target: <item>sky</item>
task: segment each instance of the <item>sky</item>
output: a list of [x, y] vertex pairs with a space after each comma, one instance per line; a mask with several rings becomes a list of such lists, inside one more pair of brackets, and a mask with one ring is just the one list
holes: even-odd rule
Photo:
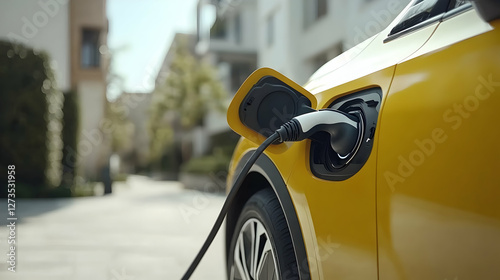
[[[154, 87], [154, 82], [159, 68], [169, 47], [175, 33], [194, 33], [196, 29], [196, 0], [107, 0], [107, 14], [109, 22], [108, 47], [112, 55], [112, 71], [124, 79], [123, 89], [127, 92], [151, 92]], [[116, 97], [118, 89], [110, 89], [111, 98]]]

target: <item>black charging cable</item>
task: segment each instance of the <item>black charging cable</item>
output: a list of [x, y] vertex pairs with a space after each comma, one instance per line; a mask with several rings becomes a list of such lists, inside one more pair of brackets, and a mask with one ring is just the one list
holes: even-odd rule
[[235, 180], [234, 184], [229, 193], [225, 201], [214, 225], [206, 239], [202, 247], [189, 267], [181, 279], [184, 280], [188, 280], [198, 265], [201, 260], [214, 239], [221, 226], [224, 219], [244, 179], [246, 174], [247, 174], [252, 166], [267, 147], [276, 141], [280, 140], [280, 136], [276, 131], [264, 141], [255, 151], [245, 164]]
[[255, 151], [245, 164], [236, 179], [225, 201], [214, 225], [197, 255], [184, 275], [181, 279], [188, 280], [196, 268], [211, 244], [221, 226], [224, 219], [246, 175], [252, 166], [267, 147], [276, 142], [279, 143], [287, 141], [300, 141], [308, 138], [317, 132], [322, 131], [330, 134], [330, 143], [333, 150], [342, 155], [346, 154], [349, 155], [355, 148], [356, 143], [361, 139], [359, 133], [359, 119], [352, 115], [337, 110], [329, 109], [315, 111], [298, 116], [284, 124], [263, 142]]

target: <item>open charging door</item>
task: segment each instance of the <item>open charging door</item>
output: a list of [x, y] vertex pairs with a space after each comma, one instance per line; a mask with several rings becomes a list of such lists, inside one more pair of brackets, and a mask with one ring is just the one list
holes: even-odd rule
[[[227, 120], [229, 125], [233, 131], [259, 145], [283, 124], [295, 117], [302, 114], [314, 111], [317, 105], [316, 97], [299, 85], [275, 70], [268, 68], [260, 68], [254, 72], [246, 79], [233, 98], [228, 109], [227, 116]], [[275, 146], [270, 148], [276, 152], [278, 148]]]

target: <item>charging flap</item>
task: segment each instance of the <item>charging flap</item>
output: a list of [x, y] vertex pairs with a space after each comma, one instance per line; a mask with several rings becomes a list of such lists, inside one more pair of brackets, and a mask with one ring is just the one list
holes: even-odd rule
[[268, 68], [260, 68], [251, 74], [245, 81], [235, 95], [228, 109], [227, 116], [227, 120], [229, 125], [233, 131], [257, 144], [260, 144], [277, 129], [284, 123], [290, 120], [294, 117], [312, 111], [317, 105], [315, 97], [302, 87], [275, 70]]

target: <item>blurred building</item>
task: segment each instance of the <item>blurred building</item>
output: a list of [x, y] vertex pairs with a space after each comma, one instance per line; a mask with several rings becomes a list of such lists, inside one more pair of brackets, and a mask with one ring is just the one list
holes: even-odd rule
[[[219, 71], [220, 78], [226, 89], [230, 94], [228, 97], [228, 104], [234, 94], [245, 80], [257, 67], [257, 58], [258, 44], [256, 39], [258, 31], [256, 27], [257, 8], [256, 4], [257, 0], [238, 1], [237, 6], [229, 1], [222, 4], [221, 1], [215, 1], [199, 0], [197, 8], [197, 17], [198, 21], [196, 49], [196, 54], [207, 60], [215, 66]], [[206, 139], [210, 139], [219, 134], [230, 133], [225, 114], [216, 112], [212, 112], [207, 115], [205, 122], [204, 129], [207, 136]], [[206, 17], [210, 15], [208, 8], [215, 12], [216, 17], [213, 23]]]
[[[222, 80], [229, 92], [234, 93], [237, 91], [241, 84], [257, 67], [257, 61], [258, 43], [256, 39], [258, 34], [256, 22], [257, 12], [256, 0], [238, 1], [238, 5], [233, 5], [228, 1], [223, 5], [218, 2], [222, 1], [212, 1], [200, 0], [198, 3], [198, 23], [196, 49], [196, 53], [200, 56], [208, 60], [218, 68]], [[207, 8], [214, 10], [216, 14], [214, 23], [207, 21]]]
[[130, 129], [126, 129], [124, 137], [126, 137], [127, 142], [124, 148], [119, 152], [120, 160], [120, 168], [119, 172], [130, 174], [139, 173], [147, 169], [150, 159], [150, 135], [148, 125], [152, 94], [146, 93], [127, 93], [123, 92], [115, 102], [123, 104], [121, 108], [125, 108], [127, 127], [130, 123]]
[[[221, 1], [199, 0], [197, 6], [197, 35], [193, 36], [177, 34], [167, 55], [159, 75], [168, 71], [169, 56], [177, 41], [183, 39], [182, 37], [189, 37], [189, 45], [193, 55], [214, 65], [218, 71], [220, 80], [230, 94], [227, 98], [227, 104], [243, 82], [257, 67], [257, 42], [255, 38], [257, 34], [257, 29], [255, 25], [255, 19], [257, 15], [256, 0], [241, 1], [238, 6], [226, 5], [217, 5]], [[237, 139], [227, 123], [225, 114], [214, 111], [207, 114], [202, 126], [196, 127], [186, 136], [192, 144], [194, 157], [207, 153], [212, 145], [211, 138]]]
[[[300, 84], [305, 83], [310, 76], [322, 65], [339, 54], [379, 32], [389, 24], [409, 2], [409, 0], [354, 0], [348, 1], [334, 0], [198, 0], [198, 51], [212, 53], [216, 58], [221, 51], [231, 51], [243, 57], [242, 51], [252, 51], [257, 57], [256, 67], [272, 67]], [[226, 67], [231, 74], [226, 75], [226, 83], [233, 92], [240, 86], [232, 82], [231, 75], [238, 75], [239, 70], [232, 72], [234, 68], [225, 66], [226, 61], [222, 59], [214, 59], [215, 64], [222, 68]], [[208, 25], [203, 16], [216, 9], [216, 19], [212, 26]]]
[[106, 14], [106, 0], [73, 0], [69, 1], [51, 0], [25, 0], [21, 1], [0, 1], [0, 8], [0, 39], [16, 43], [20, 43], [39, 51], [47, 52], [51, 59], [51, 66], [55, 73], [55, 78], [59, 89], [64, 92], [75, 90], [78, 95], [80, 118], [80, 132], [78, 144], [78, 161], [81, 168], [80, 174], [89, 179], [97, 179], [100, 174], [100, 169], [107, 164], [110, 149], [102, 130], [102, 126], [105, 116], [107, 83], [106, 78], [108, 65], [105, 54], [107, 50], [106, 45], [108, 29], [108, 22]]
[[305, 83], [312, 74], [323, 64], [350, 48], [374, 35], [379, 32], [391, 22], [407, 4], [410, 0], [353, 0], [349, 1], [331, 0], [258, 0], [258, 16], [256, 20], [259, 37], [259, 67], [267, 66], [276, 69], [300, 84]]

